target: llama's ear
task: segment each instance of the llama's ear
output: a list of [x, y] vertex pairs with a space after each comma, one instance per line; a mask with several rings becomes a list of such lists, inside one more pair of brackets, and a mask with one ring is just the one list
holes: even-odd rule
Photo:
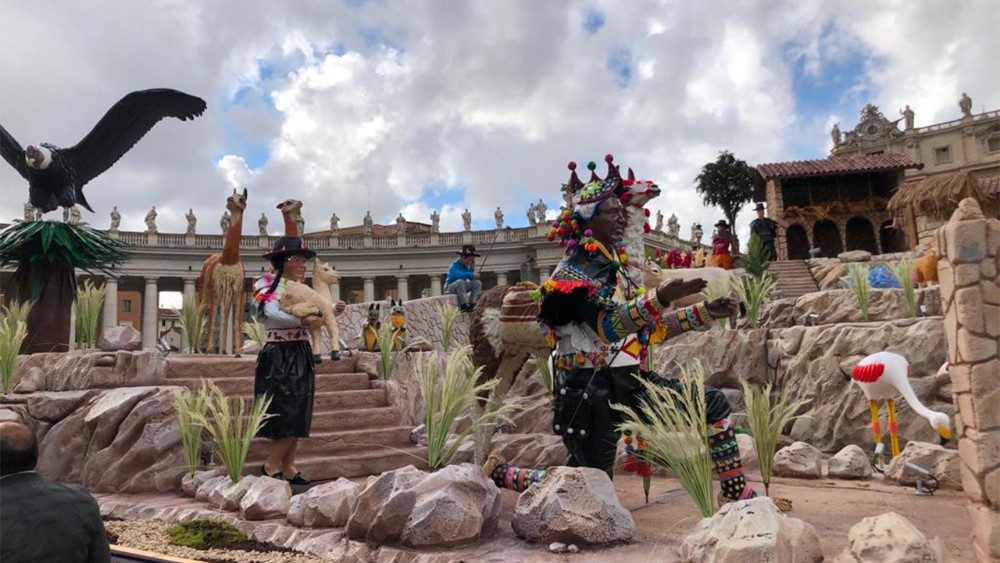
[[243, 194], [242, 194], [244, 199], [246, 199], [248, 196], [248, 192], [246, 188], [243, 189]]

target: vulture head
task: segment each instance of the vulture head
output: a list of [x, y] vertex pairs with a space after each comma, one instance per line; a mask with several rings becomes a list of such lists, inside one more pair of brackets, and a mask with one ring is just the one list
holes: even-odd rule
[[229, 211], [234, 213], [243, 211], [246, 209], [248, 193], [245, 187], [240, 195], [234, 187], [233, 193], [227, 199], [227, 204], [226, 206]]
[[38, 170], [42, 170], [47, 169], [52, 162], [52, 152], [47, 148], [41, 145], [37, 145], [31, 144], [25, 150], [25, 159], [28, 166], [33, 169]]

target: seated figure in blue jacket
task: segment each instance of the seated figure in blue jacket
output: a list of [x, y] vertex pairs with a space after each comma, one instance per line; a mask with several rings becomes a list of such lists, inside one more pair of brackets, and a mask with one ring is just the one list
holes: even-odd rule
[[478, 299], [482, 289], [482, 284], [479, 279], [479, 273], [475, 271], [475, 258], [480, 256], [473, 245], [463, 245], [458, 253], [459, 257], [450, 266], [445, 283], [445, 293], [456, 294], [460, 310], [467, 312], [472, 311]]

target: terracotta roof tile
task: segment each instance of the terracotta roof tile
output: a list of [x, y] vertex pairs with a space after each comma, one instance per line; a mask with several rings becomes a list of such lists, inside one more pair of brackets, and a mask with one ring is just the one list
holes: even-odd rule
[[760, 164], [756, 167], [754, 200], [759, 201], [763, 200], [766, 181], [773, 179], [798, 178], [889, 171], [923, 167], [923, 163], [907, 155], [898, 153], [887, 153], [875, 155], [858, 155], [827, 158], [823, 159]]

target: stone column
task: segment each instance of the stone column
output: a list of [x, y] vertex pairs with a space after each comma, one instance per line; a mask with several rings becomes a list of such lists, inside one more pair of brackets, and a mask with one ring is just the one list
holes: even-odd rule
[[409, 300], [408, 293], [408, 276], [404, 274], [396, 277], [397, 287], [397, 298], [404, 301]]
[[183, 297], [186, 299], [191, 299], [195, 297], [196, 293], [196, 278], [184, 278], [183, 283], [184, 284], [183, 291]]
[[941, 258], [938, 264], [942, 302], [949, 353], [949, 371], [956, 410], [955, 421], [963, 488], [973, 502], [969, 507], [975, 557], [977, 561], [994, 561], [1000, 557], [1000, 469], [1000, 398], [998, 345], [1000, 336], [1000, 220], [985, 218], [975, 199], [962, 200], [948, 223], [936, 231], [937, 242]]
[[375, 296], [374, 277], [370, 276], [363, 276], [363, 298], [364, 302], [371, 302], [375, 300]]
[[147, 277], [145, 281], [145, 289], [143, 299], [142, 326], [142, 341], [143, 349], [154, 349], [156, 345], [157, 337], [158, 290], [156, 277]]
[[508, 284], [507, 273], [506, 271], [499, 271], [496, 273], [497, 279], [497, 286], [504, 286]]
[[430, 292], [432, 297], [437, 297], [442, 295], [442, 280], [441, 275], [435, 274], [430, 275], [431, 287]]
[[109, 276], [105, 280], [104, 289], [105, 287], [105, 297], [103, 307], [103, 328], [109, 328], [117, 326], [118, 322], [117, 312], [118, 296], [118, 279]]

